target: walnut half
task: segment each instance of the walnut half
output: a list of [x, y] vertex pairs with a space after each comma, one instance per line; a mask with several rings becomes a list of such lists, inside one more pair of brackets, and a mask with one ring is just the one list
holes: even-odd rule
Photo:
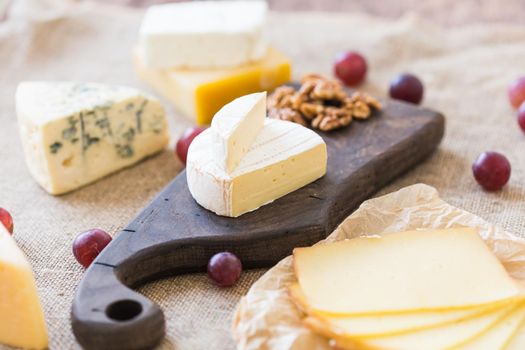
[[269, 117], [284, 120], [290, 121], [324, 131], [335, 130], [349, 125], [353, 119], [367, 119], [372, 115], [372, 111], [382, 109], [381, 103], [370, 95], [360, 92], [356, 92], [350, 96], [346, 94], [342, 85], [339, 81], [328, 78], [322, 75], [312, 73], [304, 76], [301, 80], [301, 85], [299, 89], [288, 86], [282, 86], [276, 89], [268, 98], [268, 105]]

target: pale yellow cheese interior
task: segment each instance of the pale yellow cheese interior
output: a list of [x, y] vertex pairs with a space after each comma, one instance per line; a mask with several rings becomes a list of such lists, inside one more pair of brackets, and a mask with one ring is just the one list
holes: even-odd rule
[[519, 328], [516, 331], [512, 336], [507, 342], [505, 345], [504, 349], [507, 350], [521, 350], [525, 349], [525, 321], [522, 321]]
[[507, 345], [512, 341], [525, 318], [525, 307], [521, 306], [520, 308], [498, 322], [487, 332], [485, 332], [479, 336], [461, 345], [454, 348], [456, 350], [504, 350]]
[[[462, 310], [434, 311], [408, 313], [377, 315], [356, 315], [346, 316], [342, 315], [331, 316], [310, 309], [300, 288], [296, 283], [290, 287], [290, 293], [293, 300], [298, 306], [312, 317], [323, 323], [339, 335], [356, 339], [363, 339], [384, 336], [404, 334], [436, 327], [449, 325], [466, 320], [482, 316], [500, 309], [506, 305], [496, 304]], [[514, 304], [514, 301], [509, 301], [508, 305]]]
[[47, 347], [48, 341], [46, 326], [43, 313], [38, 296], [32, 270], [26, 258], [13, 239], [0, 223], [0, 343], [16, 347], [31, 349], [43, 349]]
[[[514, 304], [477, 317], [460, 321], [450, 325], [441, 326], [399, 335], [362, 339], [355, 339], [340, 337], [336, 334], [326, 334], [334, 338], [338, 345], [344, 349], [351, 349], [356, 345], [361, 349], [410, 350], [433, 350], [456, 349], [463, 349], [464, 345], [477, 340], [477, 339], [494, 330], [496, 326], [510, 317], [519, 309], [519, 305]], [[306, 319], [308, 325], [311, 319]]]
[[306, 248], [298, 248], [294, 250], [294, 266], [300, 287], [311, 309], [330, 315], [360, 315], [405, 313], [420, 311], [466, 309], [493, 303], [498, 304], [520, 296], [520, 291], [517, 285], [508, 275], [502, 265], [487, 247], [473, 228], [428, 231], [414, 231], [392, 234], [378, 238], [369, 237], [359, 238]]

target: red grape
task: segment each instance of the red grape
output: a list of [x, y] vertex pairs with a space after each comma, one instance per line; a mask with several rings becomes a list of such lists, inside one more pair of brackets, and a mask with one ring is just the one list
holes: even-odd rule
[[393, 79], [390, 84], [389, 93], [392, 98], [395, 99], [401, 100], [415, 104], [419, 104], [423, 98], [424, 88], [422, 82], [415, 76], [411, 74], [400, 74]]
[[354, 51], [350, 51], [341, 53], [336, 56], [336, 60], [334, 66], [334, 73], [345, 85], [350, 86], [354, 86], [360, 84], [364, 80], [367, 70], [367, 65], [366, 61], [363, 56], [358, 53]]
[[501, 189], [509, 180], [511, 172], [511, 165], [505, 156], [496, 152], [483, 152], [473, 164], [472, 167], [473, 173], [476, 180], [486, 191], [495, 191]]
[[186, 165], [187, 155], [188, 149], [194, 138], [207, 128], [205, 127], [191, 127], [186, 130], [177, 142], [176, 147], [176, 153], [183, 164]]
[[2, 223], [4, 225], [8, 232], [12, 234], [13, 232], [14, 226], [12, 217], [8, 211], [2, 208], [0, 208], [0, 223]]
[[525, 76], [519, 78], [512, 82], [508, 88], [508, 96], [511, 104], [514, 108], [518, 108], [525, 100]]
[[207, 268], [208, 276], [212, 280], [218, 285], [222, 287], [226, 287], [231, 286], [237, 282], [240, 277], [242, 270], [242, 266], [241, 262], [237, 256], [229, 252], [222, 252], [214, 255], [209, 261]]
[[517, 116], [519, 126], [520, 126], [524, 133], [525, 131], [525, 102], [523, 102], [518, 110], [518, 118]]
[[99, 229], [93, 229], [82, 233], [77, 236], [73, 243], [73, 253], [76, 259], [80, 264], [86, 268], [90, 266], [93, 261], [106, 246], [110, 243], [112, 239], [110, 235], [104, 231]]

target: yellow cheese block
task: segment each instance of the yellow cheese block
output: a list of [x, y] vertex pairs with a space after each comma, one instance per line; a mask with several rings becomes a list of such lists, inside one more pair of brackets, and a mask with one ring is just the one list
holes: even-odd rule
[[454, 347], [455, 350], [504, 350], [507, 345], [512, 341], [525, 318], [525, 309], [522, 305], [522, 307], [509, 315], [499, 322], [487, 332], [483, 333], [483, 334], [460, 346]]
[[0, 343], [12, 346], [30, 349], [47, 349], [48, 341], [47, 332], [43, 312], [38, 297], [32, 270], [26, 258], [13, 239], [7, 232], [0, 223]]
[[304, 321], [307, 326], [316, 332], [333, 339], [333, 341], [339, 348], [351, 350], [357, 349], [372, 350], [429, 350], [462, 349], [463, 345], [493, 330], [495, 326], [506, 319], [513, 314], [513, 312], [520, 308], [519, 303], [514, 304], [477, 317], [460, 321], [449, 325], [398, 335], [364, 339], [354, 339], [340, 336], [320, 321], [314, 318], [307, 317]]
[[[436, 327], [443, 326], [470, 319], [482, 316], [488, 313], [493, 312], [504, 306], [497, 304], [462, 310], [434, 311], [382, 315], [342, 316], [338, 315], [334, 316], [327, 316], [326, 314], [310, 309], [298, 284], [293, 284], [289, 289], [291, 298], [297, 305], [302, 310], [307, 314], [323, 323], [334, 332], [341, 336], [352, 338], [361, 338], [363, 339], [384, 336], [404, 334]], [[509, 301], [509, 305], [513, 303], [513, 301]]]
[[484, 305], [502, 303], [508, 300], [520, 297], [520, 289], [507, 273], [502, 265], [473, 228], [424, 231], [412, 231], [392, 234], [381, 237], [366, 237], [294, 250], [294, 269], [301, 289], [311, 309], [330, 315], [363, 315], [404, 313], [420, 311], [466, 309]]
[[175, 69], [157, 70], [146, 67], [137, 52], [134, 60], [137, 73], [139, 77], [149, 84], [161, 94], [173, 102], [176, 107], [187, 116], [194, 118], [198, 124], [209, 124], [217, 111], [224, 105], [241, 96], [252, 93], [270, 90], [289, 81], [291, 77], [291, 66], [289, 60], [277, 50], [270, 48], [266, 56], [260, 61], [233, 68], [221, 69]]

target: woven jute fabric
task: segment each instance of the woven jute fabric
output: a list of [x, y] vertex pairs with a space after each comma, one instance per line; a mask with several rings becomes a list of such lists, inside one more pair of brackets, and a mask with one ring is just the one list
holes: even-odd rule
[[[525, 136], [518, 128], [515, 115], [507, 100], [506, 88], [510, 81], [525, 72], [525, 28], [517, 25], [477, 25], [465, 27], [441, 28], [412, 15], [389, 21], [357, 14], [297, 13], [271, 13], [269, 23], [271, 44], [292, 58], [295, 78], [309, 71], [331, 74], [333, 56], [341, 50], [358, 49], [368, 58], [369, 73], [363, 89], [379, 96], [386, 95], [389, 80], [397, 73], [407, 71], [417, 74], [427, 86], [423, 105], [443, 112], [447, 118], [446, 136], [438, 151], [423, 163], [382, 190], [382, 194], [419, 182], [434, 186], [447, 201], [521, 236], [525, 225]], [[15, 238], [32, 263], [50, 334], [50, 346], [53, 350], [78, 348], [71, 331], [69, 313], [75, 289], [84, 272], [71, 254], [71, 243], [77, 233], [97, 226], [113, 234], [126, 225], [183, 167], [170, 150], [73, 193], [58, 197], [48, 195], [32, 179], [24, 162], [15, 113], [14, 94], [18, 82], [26, 80], [77, 80], [129, 85], [149, 90], [134, 74], [131, 59], [143, 10], [119, 9], [101, 4], [63, 5], [57, 1], [37, 4], [28, 0], [17, 0], [10, 18], [0, 25], [0, 206], [10, 210], [15, 219]], [[230, 328], [232, 311], [240, 298], [264, 271], [247, 271], [235, 287], [223, 290], [213, 286], [203, 274], [175, 277], [146, 285], [139, 290], [164, 308], [167, 321], [167, 337], [161, 347], [165, 349], [233, 349]], [[495, 150], [504, 153], [512, 163], [513, 171], [509, 184], [500, 192], [486, 193], [473, 181], [471, 163], [482, 151]], [[173, 140], [191, 123], [168, 107]]]

